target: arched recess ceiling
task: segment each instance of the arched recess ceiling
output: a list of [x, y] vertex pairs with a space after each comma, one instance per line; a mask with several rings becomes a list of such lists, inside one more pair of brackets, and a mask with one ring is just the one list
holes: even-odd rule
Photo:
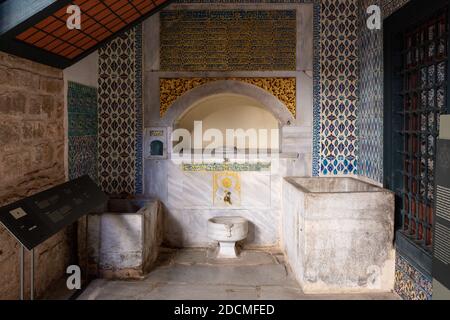
[[[169, 4], [172, 0], [0, 0], [0, 50], [54, 67], [65, 68], [75, 63], [92, 52], [119, 33], [124, 32]], [[69, 30], [66, 25], [68, 17], [67, 8], [71, 5], [78, 5], [81, 10], [81, 29]]]

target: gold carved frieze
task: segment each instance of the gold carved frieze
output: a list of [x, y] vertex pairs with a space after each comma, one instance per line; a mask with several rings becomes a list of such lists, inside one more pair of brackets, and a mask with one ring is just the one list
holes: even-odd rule
[[277, 98], [282, 102], [295, 118], [296, 114], [296, 79], [292, 77], [248, 77], [234, 78], [227, 77], [229, 78], [160, 78], [160, 116], [163, 117], [172, 104], [180, 97], [187, 92], [195, 88], [208, 83], [221, 80], [230, 80], [241, 81], [258, 87], [268, 92]]

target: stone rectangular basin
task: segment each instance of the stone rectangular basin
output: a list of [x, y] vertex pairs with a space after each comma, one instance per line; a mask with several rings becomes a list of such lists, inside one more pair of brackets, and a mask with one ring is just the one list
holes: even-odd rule
[[155, 200], [131, 199], [110, 199], [102, 212], [89, 215], [88, 226], [88, 254], [90, 269], [90, 273], [103, 278], [133, 279], [142, 277], [149, 272], [158, 254], [159, 246], [162, 241], [162, 226], [161, 207], [159, 202]]
[[393, 246], [394, 230], [394, 196], [392, 192], [353, 178], [309, 178], [289, 177], [283, 180], [282, 244], [287, 259], [296, 277], [305, 293], [389, 292], [394, 288], [394, 262], [395, 258]]
[[287, 181], [306, 193], [344, 193], [367, 192], [381, 192], [384, 190], [378, 187], [353, 178], [297, 178], [293, 177], [291, 178], [286, 178]]

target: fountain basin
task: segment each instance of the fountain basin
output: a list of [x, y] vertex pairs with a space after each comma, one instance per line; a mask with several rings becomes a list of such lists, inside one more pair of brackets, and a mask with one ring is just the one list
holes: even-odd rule
[[348, 293], [357, 292], [392, 291], [394, 283], [394, 250], [393, 246], [394, 230], [394, 194], [390, 191], [353, 178], [306, 178], [290, 177], [283, 180], [282, 247], [297, 279], [305, 293]]
[[158, 255], [163, 233], [162, 226], [162, 209], [160, 204], [157, 200], [147, 199], [110, 199], [102, 211], [88, 215], [88, 254], [90, 274], [98, 277], [112, 279], [137, 279], [141, 278], [150, 271]]
[[235, 258], [237, 257], [235, 245], [236, 242], [243, 240], [247, 237], [248, 233], [248, 221], [242, 217], [230, 216], [225, 217], [218, 217], [212, 218], [208, 220], [208, 237], [219, 242], [219, 250], [217, 258]]

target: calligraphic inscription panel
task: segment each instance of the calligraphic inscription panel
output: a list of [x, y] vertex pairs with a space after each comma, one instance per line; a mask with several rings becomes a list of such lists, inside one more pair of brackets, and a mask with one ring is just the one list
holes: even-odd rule
[[179, 11], [164, 11], [160, 13], [161, 25], [161, 56], [161, 70], [166, 71], [247, 71], [296, 70], [296, 10], [245, 11], [241, 10], [212, 11], [206, 10], [181, 10]]

